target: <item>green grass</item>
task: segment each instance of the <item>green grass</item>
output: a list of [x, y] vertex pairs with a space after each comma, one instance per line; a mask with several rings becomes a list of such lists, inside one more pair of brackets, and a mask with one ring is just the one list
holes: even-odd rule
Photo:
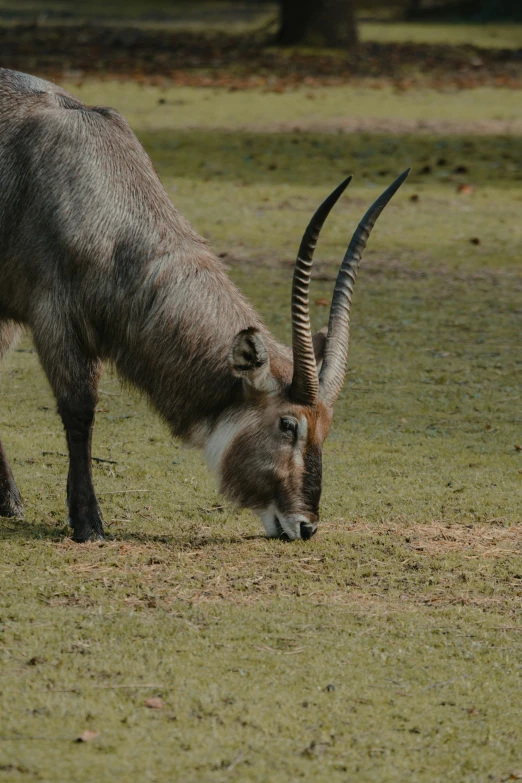
[[359, 33], [361, 41], [374, 41], [384, 43], [404, 43], [408, 42], [421, 44], [462, 45], [470, 44], [485, 48], [494, 48], [517, 49], [522, 46], [522, 25], [511, 23], [492, 23], [484, 24], [462, 23], [439, 23], [389, 22], [385, 23], [377, 22], [363, 22], [359, 24]]
[[[19, 657], [6, 663], [17, 679], [3, 690], [11, 705], [2, 722], [15, 741], [3, 739], [3, 780], [89, 781], [98, 780], [330, 780], [434, 781], [504, 779], [519, 769], [520, 660], [516, 634], [472, 609], [461, 613], [381, 614], [370, 606], [357, 611], [308, 606], [306, 601], [272, 600], [269, 611], [259, 604], [245, 609], [221, 604], [192, 607], [181, 602], [174, 610], [121, 608], [103, 599], [89, 610], [80, 608], [40, 609], [37, 616], [17, 608], [5, 631]], [[89, 744], [73, 744], [72, 738], [86, 727], [100, 734]], [[145, 700], [159, 694], [165, 703], [163, 710], [147, 709]], [[119, 658], [123, 639], [132, 640]], [[71, 561], [66, 557], [59, 566], [62, 572]]]
[[[365, 121], [371, 130], [372, 122], [380, 121], [379, 127], [384, 130], [382, 121], [389, 121], [392, 127], [408, 122], [425, 123], [445, 123], [449, 129], [492, 121], [516, 122], [516, 133], [522, 126], [522, 102], [519, 90], [484, 87], [466, 90], [449, 89], [445, 91], [410, 89], [401, 93], [392, 87], [381, 83], [370, 86], [348, 86], [294, 89], [280, 94], [256, 90], [228, 92], [222, 89], [174, 87], [141, 87], [132, 82], [104, 82], [103, 91], [95, 80], [80, 83], [64, 83], [66, 87], [88, 104], [99, 104], [102, 100], [120, 110], [139, 134], [148, 131], [228, 128], [235, 130], [245, 127], [260, 130], [323, 128], [335, 130], [341, 122]], [[347, 144], [345, 138], [337, 144]]]
[[[232, 130], [245, 124], [238, 107], [228, 115], [230, 131], [212, 130], [193, 90], [175, 92], [183, 115], [169, 130], [156, 91], [123, 89], [120, 98], [176, 204], [227, 259], [231, 275], [254, 302], [278, 337], [288, 341], [291, 264], [303, 228], [319, 200], [349, 171], [356, 179], [322, 232], [312, 302], [331, 296], [335, 272], [353, 227], [371, 201], [399, 170], [413, 163], [412, 178], [380, 218], [364, 260], [355, 295], [348, 375], [324, 454], [323, 522], [312, 543], [267, 541], [252, 515], [224, 506], [199, 455], [171, 442], [163, 424], [108, 371], [102, 380], [93, 455], [116, 463], [95, 462], [94, 473], [111, 542], [74, 546], [65, 527], [65, 442], [51, 395], [28, 337], [2, 365], [0, 430], [26, 504], [26, 521], [0, 520], [0, 780], [60, 783], [124, 780], [155, 781], [331, 781], [457, 783], [509, 779], [520, 772], [522, 479], [522, 446], [520, 328], [522, 281], [520, 266], [522, 188], [517, 136], [355, 133], [350, 135]], [[248, 92], [241, 96], [245, 117], [269, 115], [273, 125], [283, 121], [288, 109], [271, 96]], [[84, 85], [95, 103], [117, 103], [114, 84]], [[386, 95], [390, 122], [402, 116], [405, 96]], [[237, 95], [207, 94], [217, 116], [219, 96], [229, 108]], [[327, 308], [312, 304], [314, 326], [325, 323]], [[89, 743], [73, 742], [86, 728], [99, 734]], [[162, 710], [144, 706], [150, 696], [162, 697]], [[472, 195], [458, 195], [458, 184], [472, 183]], [[445, 111], [459, 122], [458, 101]]]

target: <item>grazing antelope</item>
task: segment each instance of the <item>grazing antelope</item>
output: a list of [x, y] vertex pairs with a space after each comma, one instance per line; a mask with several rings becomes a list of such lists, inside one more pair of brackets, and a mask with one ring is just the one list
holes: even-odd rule
[[[67, 500], [74, 541], [103, 538], [103, 526], [91, 474], [91, 438], [102, 362], [112, 361], [121, 376], [145, 392], [176, 437], [202, 449], [227, 498], [258, 513], [268, 536], [309, 540], [317, 530], [322, 474], [322, 446], [331, 425], [334, 404], [343, 386], [348, 345], [350, 307], [355, 277], [369, 233], [381, 211], [406, 178], [405, 171], [369, 209], [354, 234], [338, 274], [327, 330], [311, 336], [308, 295], [313, 253], [322, 224], [352, 178], [346, 179], [321, 205], [304, 233], [295, 267], [292, 291], [292, 350], [279, 344], [225, 273], [222, 263], [171, 203], [149, 159], [123, 117], [113, 109], [86, 106], [63, 89], [34, 77], [0, 68], [0, 359], [25, 325], [30, 328], [42, 364], [54, 392], [66, 434], [69, 453]], [[0, 516], [22, 516], [21, 498], [4, 451], [0, 443]]]

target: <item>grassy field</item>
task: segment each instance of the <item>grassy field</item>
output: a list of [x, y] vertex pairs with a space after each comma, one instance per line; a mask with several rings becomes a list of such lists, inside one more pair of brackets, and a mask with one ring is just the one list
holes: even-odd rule
[[[65, 86], [87, 103], [96, 104], [103, 100], [121, 111], [138, 134], [179, 131], [199, 131], [221, 129], [263, 131], [262, 141], [268, 131], [292, 131], [354, 129], [379, 130], [379, 138], [372, 144], [370, 139], [329, 139], [304, 137], [299, 143], [318, 145], [329, 144], [328, 155], [334, 155], [335, 173], [340, 165], [353, 166], [358, 158], [372, 163], [376, 156], [376, 143], [384, 152], [388, 166], [404, 151], [408, 159], [412, 159], [409, 142], [381, 139], [384, 129], [387, 135], [395, 129], [403, 133], [412, 128], [427, 134], [433, 127], [447, 135], [453, 131], [459, 135], [453, 144], [463, 163], [469, 154], [475, 163], [502, 162], [505, 140], [489, 139], [474, 152], [467, 148], [466, 132], [482, 135], [503, 126], [503, 135], [522, 130], [521, 90], [484, 87], [466, 90], [409, 89], [403, 92], [384, 84], [332, 87], [307, 87], [280, 93], [251, 90], [246, 97], [244, 90], [227, 92], [217, 88], [143, 87], [131, 82], [105, 81], [102, 91], [98, 81], [83, 80], [80, 84], [66, 81]], [[274, 141], [261, 143], [261, 154], [269, 155], [275, 144], [287, 144], [288, 149], [280, 162], [289, 166], [306, 165], [309, 156], [296, 148], [290, 156], [296, 138], [277, 137]], [[433, 140], [430, 145], [421, 139], [415, 161], [434, 155], [448, 143], [444, 140]], [[239, 179], [247, 177], [253, 161], [240, 159], [231, 174]], [[236, 150], [236, 135], [228, 142], [221, 137], [217, 142], [222, 148]], [[513, 141], [513, 163], [520, 164], [520, 143]], [[319, 171], [323, 168], [320, 154], [311, 159], [312, 166]], [[201, 154], [209, 143], [194, 141]], [[328, 185], [331, 176], [329, 167], [323, 177]], [[181, 143], [177, 134], [170, 144]], [[484, 149], [492, 149], [484, 158]], [[359, 154], [353, 160], [353, 149]], [[222, 154], [215, 166], [222, 163]], [[375, 165], [382, 167], [380, 159]]]
[[[54, 403], [28, 336], [0, 367], [0, 431], [25, 500], [26, 521], [0, 520], [0, 780], [81, 783], [113, 781], [266, 781], [471, 783], [522, 778], [521, 679], [522, 506], [521, 319], [522, 162], [518, 135], [486, 133], [472, 122], [519, 119], [519, 93], [510, 91], [415, 95], [341, 88], [298, 92], [286, 96], [87, 83], [73, 90], [91, 102], [113, 104], [124, 110], [147, 148], [173, 200], [225, 258], [233, 278], [252, 299], [278, 337], [288, 341], [291, 264], [303, 228], [317, 203], [348, 172], [355, 180], [325, 229], [318, 251], [312, 315], [316, 327], [324, 324], [335, 273], [354, 225], [377, 194], [406, 164], [414, 167], [411, 178], [377, 224], [356, 287], [348, 375], [325, 450], [323, 523], [312, 543], [266, 541], [255, 519], [222, 503], [199, 455], [174, 442], [143, 400], [121, 388], [109, 369], [102, 380], [94, 447], [95, 479], [111, 541], [101, 544], [73, 545], [65, 524], [66, 447]], [[451, 123], [444, 135], [429, 128], [413, 133], [399, 121], [423, 118]], [[354, 115], [365, 126], [350, 134], [328, 132], [327, 125]], [[383, 135], [383, 119], [395, 130]]]
[[360, 22], [359, 33], [362, 41], [398, 42], [414, 42], [419, 43], [464, 45], [472, 43], [476, 46], [487, 48], [500, 48], [517, 49], [522, 46], [522, 25], [510, 23], [486, 24], [430, 23], [400, 22], [384, 23], [377, 21]]

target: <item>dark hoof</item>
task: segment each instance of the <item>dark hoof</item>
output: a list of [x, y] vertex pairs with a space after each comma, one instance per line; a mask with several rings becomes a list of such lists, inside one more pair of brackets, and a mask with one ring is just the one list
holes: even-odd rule
[[77, 518], [69, 517], [69, 524], [73, 529], [72, 540], [78, 543], [82, 543], [96, 541], [104, 541], [103, 523], [99, 514], [95, 514], [94, 518], [86, 519], [83, 517]]
[[83, 543], [101, 541], [105, 541], [104, 535], [96, 532], [87, 533], [81, 532], [77, 533], [73, 531], [72, 540], [77, 543]]
[[20, 499], [8, 498], [0, 501], [0, 517], [17, 518], [24, 518], [24, 511]]

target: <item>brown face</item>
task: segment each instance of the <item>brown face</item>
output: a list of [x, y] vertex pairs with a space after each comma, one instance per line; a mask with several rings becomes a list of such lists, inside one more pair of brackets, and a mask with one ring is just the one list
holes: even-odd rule
[[331, 412], [320, 402], [314, 407], [302, 406], [289, 402], [280, 394], [266, 394], [247, 401], [230, 416], [225, 418], [214, 430], [207, 444], [207, 459], [218, 475], [222, 492], [238, 505], [254, 510], [259, 516], [269, 536], [293, 539], [310, 539], [317, 530], [322, 479], [322, 445], [331, 424]]
[[241, 433], [235, 440], [225, 459], [222, 479], [224, 492], [235, 494], [236, 485], [241, 505], [257, 510], [268, 536], [286, 535], [290, 539], [310, 539], [317, 529], [322, 482], [322, 444], [330, 422], [321, 422], [322, 426], [317, 426], [317, 411], [306, 410], [298, 406], [285, 404], [281, 406], [269, 406], [262, 417], [257, 431]]

